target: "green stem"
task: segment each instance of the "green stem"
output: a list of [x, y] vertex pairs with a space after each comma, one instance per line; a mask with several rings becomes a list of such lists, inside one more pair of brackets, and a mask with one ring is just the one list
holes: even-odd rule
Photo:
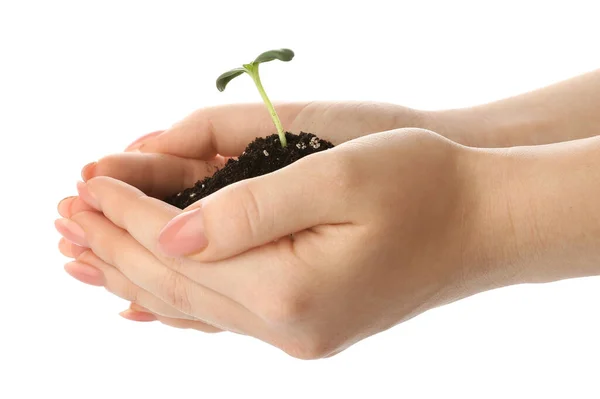
[[261, 82], [258, 70], [259, 65], [254, 65], [250, 72], [250, 76], [251, 75], [264, 102], [267, 107], [272, 118], [276, 128], [278, 132], [282, 147], [286, 147], [287, 143], [286, 136], [279, 118], [275, 110], [264, 89]]

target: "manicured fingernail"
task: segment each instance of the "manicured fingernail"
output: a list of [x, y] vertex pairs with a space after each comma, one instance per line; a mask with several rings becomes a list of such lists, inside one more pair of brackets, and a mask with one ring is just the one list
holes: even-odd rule
[[78, 224], [73, 221], [69, 219], [63, 218], [55, 221], [55, 226], [59, 233], [65, 237], [68, 240], [80, 246], [85, 247], [90, 247], [86, 240], [84, 231]]
[[59, 215], [65, 218], [69, 218], [71, 215], [71, 211], [70, 209], [72, 204], [75, 197], [73, 196], [69, 196], [71, 197], [67, 197], [60, 201], [57, 208]]
[[204, 233], [203, 217], [202, 208], [198, 208], [191, 211], [185, 212], [172, 219], [163, 229], [159, 235], [158, 242], [161, 249], [165, 254], [173, 256], [188, 255], [199, 251], [206, 247], [208, 243], [207, 239]]
[[91, 162], [83, 167], [81, 174], [82, 180], [86, 181], [94, 177], [95, 171], [97, 164], [97, 162]]
[[128, 320], [142, 322], [147, 322], [156, 321], [157, 317], [153, 314], [144, 312], [140, 312], [130, 309], [128, 309], [118, 314], [122, 317]]
[[90, 206], [100, 211], [101, 210], [100, 205], [96, 197], [89, 189], [86, 183], [82, 182], [77, 182], [77, 190], [80, 198], [86, 203]]
[[137, 139], [130, 144], [126, 147], [125, 152], [135, 151], [136, 150], [143, 145], [145, 141], [156, 136], [160, 135], [163, 131], [164, 130], [160, 130], [158, 131], [152, 132], [142, 136]]
[[105, 282], [103, 273], [98, 269], [90, 265], [76, 261], [65, 264], [64, 268], [66, 272], [74, 278], [82, 282], [90, 285], [99, 286], [103, 286]]

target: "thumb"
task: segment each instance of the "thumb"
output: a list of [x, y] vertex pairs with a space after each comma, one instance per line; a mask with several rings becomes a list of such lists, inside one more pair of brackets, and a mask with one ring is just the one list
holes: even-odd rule
[[[191, 158], [205, 160], [213, 159], [217, 154], [226, 157], [239, 156], [248, 144], [258, 136], [265, 136], [273, 132], [273, 123], [270, 115], [262, 103], [222, 105], [198, 109], [159, 135], [154, 136], [140, 144], [138, 150], [143, 153], [155, 153], [168, 154], [184, 158]], [[281, 104], [277, 108], [283, 126], [289, 126], [306, 104], [300, 103]]]
[[125, 149], [124, 152], [131, 152], [139, 149], [144, 143], [153, 138], [158, 136], [163, 133], [164, 133], [164, 130], [158, 130], [144, 135], [138, 138], [134, 141], [129, 144]]
[[350, 205], [349, 162], [343, 161], [344, 153], [334, 148], [307, 156], [284, 168], [268, 174], [234, 183], [195, 203], [169, 222], [159, 234], [158, 243], [161, 250], [169, 256], [193, 256], [200, 261], [211, 261], [220, 260], [268, 243], [291, 234], [320, 225], [350, 222], [348, 209]]

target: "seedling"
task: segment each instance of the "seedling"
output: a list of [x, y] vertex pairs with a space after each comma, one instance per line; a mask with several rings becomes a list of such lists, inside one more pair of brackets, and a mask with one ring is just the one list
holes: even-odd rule
[[252, 62], [224, 73], [218, 77], [216, 84], [219, 91], [223, 92], [230, 81], [240, 75], [247, 73], [253, 80], [266, 106], [276, 128], [278, 132], [261, 137], [255, 137], [245, 148], [238, 157], [232, 157], [228, 159], [224, 166], [211, 175], [197, 181], [194, 185], [165, 198], [164, 201], [182, 210], [231, 184], [271, 173], [288, 166], [302, 158], [334, 147], [333, 143], [319, 137], [314, 133], [300, 131], [299, 135], [284, 131], [278, 116], [262, 85], [259, 73], [259, 64], [277, 59], [286, 62], [293, 59], [294, 53], [286, 48], [264, 52]]
[[241, 74], [246, 73], [251, 76], [272, 118], [278, 133], [282, 147], [286, 147], [287, 143], [286, 136], [278, 116], [262, 85], [259, 73], [259, 64], [277, 59], [281, 61], [287, 62], [293, 59], [294, 55], [293, 51], [289, 49], [279, 49], [265, 52], [261, 54], [252, 62], [226, 72], [219, 76], [216, 82], [217, 87], [220, 92], [223, 92], [230, 81]]

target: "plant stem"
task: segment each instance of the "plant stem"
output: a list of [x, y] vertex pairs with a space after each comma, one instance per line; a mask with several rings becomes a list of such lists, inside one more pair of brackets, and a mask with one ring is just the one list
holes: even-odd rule
[[286, 147], [287, 143], [286, 136], [279, 118], [262, 85], [258, 71], [259, 65], [257, 64], [252, 67], [250, 75], [251, 75], [264, 102], [267, 107], [272, 118], [279, 135], [282, 147]]

